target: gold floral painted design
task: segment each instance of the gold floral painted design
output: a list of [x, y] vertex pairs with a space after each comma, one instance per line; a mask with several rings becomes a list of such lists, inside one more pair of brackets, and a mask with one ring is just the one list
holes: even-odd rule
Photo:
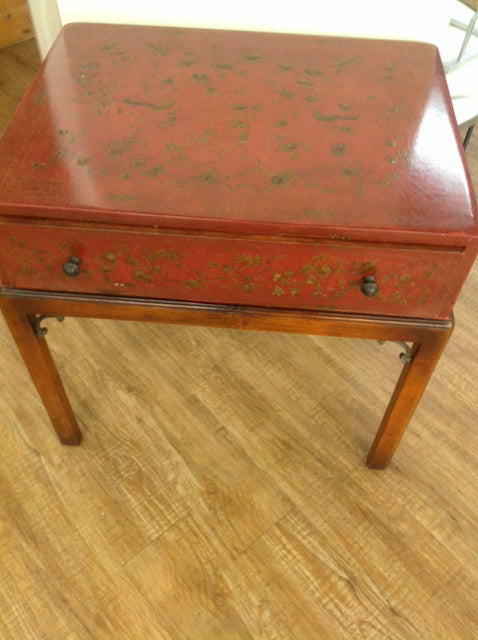
[[[73, 290], [107, 293], [125, 291], [129, 294], [176, 299], [319, 309], [333, 308], [369, 310], [373, 313], [388, 309], [411, 309], [432, 304], [444, 282], [441, 276], [445, 267], [439, 263], [413, 264], [413, 259], [406, 251], [371, 260], [359, 258], [360, 252], [353, 248], [324, 246], [322, 252], [307, 244], [231, 240], [186, 236], [177, 239], [173, 236], [134, 235], [121, 244], [109, 244], [108, 236], [86, 233], [81, 242], [62, 238], [63, 233], [52, 232], [52, 237], [36, 241], [30, 237], [0, 237], [0, 251], [4, 265], [9, 266], [13, 286], [60, 290]], [[360, 292], [364, 276], [375, 275], [380, 291], [370, 300]], [[62, 267], [72, 254], [81, 257], [80, 274], [71, 279], [63, 273]]]

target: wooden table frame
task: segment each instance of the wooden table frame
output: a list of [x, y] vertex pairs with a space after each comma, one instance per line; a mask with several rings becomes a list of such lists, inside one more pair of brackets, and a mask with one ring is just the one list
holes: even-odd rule
[[38, 331], [40, 317], [58, 317], [63, 316], [138, 321], [262, 331], [282, 332], [302, 334], [408, 342], [413, 343], [409, 361], [405, 363], [368, 455], [367, 463], [370, 468], [383, 469], [388, 465], [428, 382], [453, 329], [453, 317], [446, 321], [365, 316], [319, 312], [180, 302], [144, 299], [56, 293], [3, 289], [0, 293], [0, 305], [10, 330], [61, 442], [68, 445], [78, 445], [81, 440], [81, 433], [64, 388], [50, 353], [43, 331]]

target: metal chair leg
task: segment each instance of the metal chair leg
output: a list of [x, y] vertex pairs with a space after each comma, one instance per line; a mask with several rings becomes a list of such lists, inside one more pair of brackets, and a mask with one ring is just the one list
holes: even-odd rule
[[468, 144], [474, 129], [475, 125], [474, 124], [470, 126], [467, 131], [465, 137], [463, 141], [463, 147], [465, 151], [466, 151]]

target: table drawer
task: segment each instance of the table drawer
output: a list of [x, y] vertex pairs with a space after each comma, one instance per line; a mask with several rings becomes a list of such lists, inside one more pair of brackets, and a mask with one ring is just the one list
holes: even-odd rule
[[[89, 293], [232, 304], [416, 317], [443, 318], [448, 317], [465, 276], [463, 251], [435, 248], [391, 246], [363, 243], [325, 241], [303, 242], [297, 240], [242, 238], [204, 235], [121, 231], [117, 230], [4, 224], [0, 228], [0, 257], [2, 286], [11, 288]], [[361, 291], [364, 277], [374, 277], [379, 291], [370, 298]], [[74, 275], [65, 275], [64, 264], [70, 264], [67, 268]], [[69, 262], [72, 257], [81, 260], [76, 270], [75, 261]]]

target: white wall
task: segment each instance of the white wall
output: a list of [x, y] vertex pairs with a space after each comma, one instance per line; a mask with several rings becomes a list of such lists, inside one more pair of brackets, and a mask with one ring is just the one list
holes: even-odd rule
[[41, 56], [44, 58], [62, 25], [56, 0], [28, 0], [28, 4], [36, 39]]
[[41, 53], [45, 55], [61, 25], [71, 22], [100, 22], [220, 28], [362, 36], [418, 40], [440, 44], [443, 40], [455, 0], [288, 0], [194, 0], [28, 0]]
[[222, 28], [350, 35], [380, 36], [422, 40], [434, 42], [448, 24], [450, 0], [293, 0], [287, 2], [283, 0], [192, 0], [170, 0], [166, 2], [159, 0], [57, 0], [62, 23], [84, 21]]

